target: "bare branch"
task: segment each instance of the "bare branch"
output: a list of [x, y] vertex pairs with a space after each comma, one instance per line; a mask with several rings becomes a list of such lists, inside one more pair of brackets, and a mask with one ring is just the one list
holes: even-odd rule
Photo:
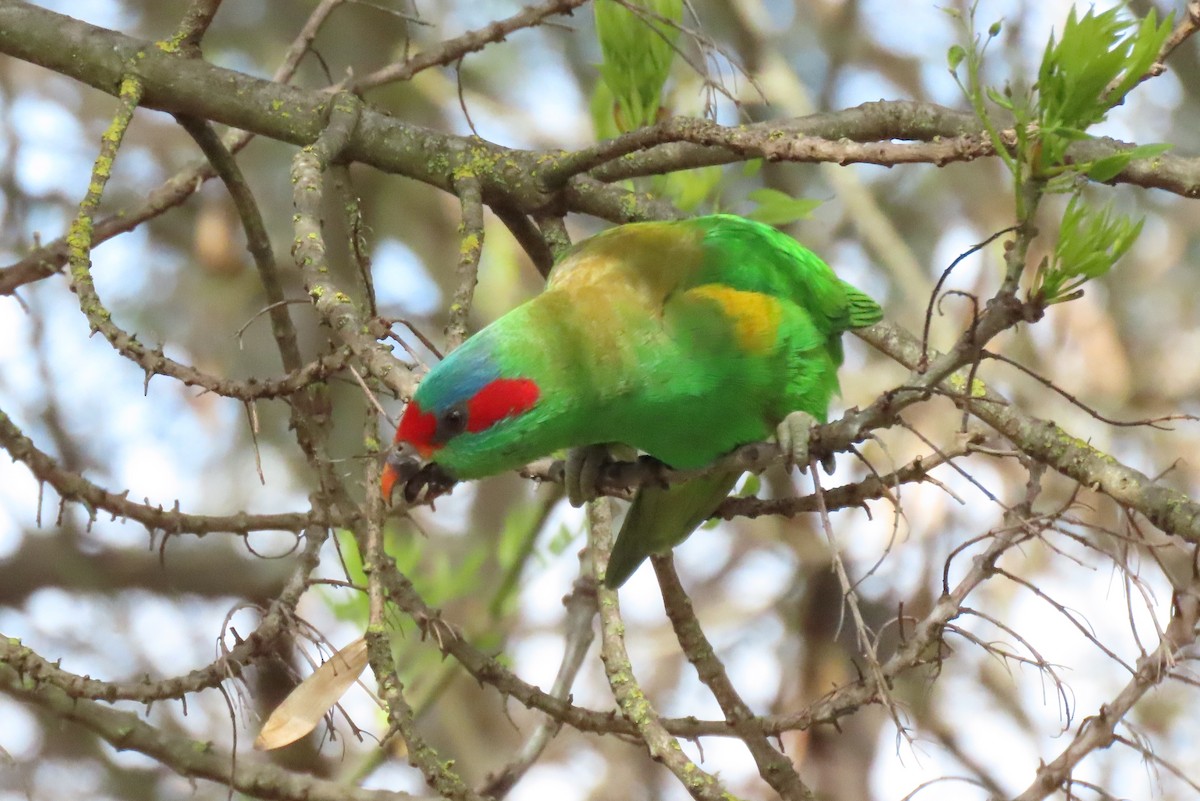
[[1200, 622], [1200, 579], [1193, 577], [1192, 583], [1178, 589], [1172, 601], [1171, 619], [1164, 636], [1155, 650], [1139, 659], [1133, 676], [1120, 692], [1110, 701], [1099, 708], [1096, 713], [1082, 721], [1069, 745], [1053, 760], [1039, 767], [1035, 779], [1026, 790], [1016, 797], [1015, 801], [1034, 801], [1045, 798], [1071, 782], [1073, 769], [1090, 753], [1107, 747], [1116, 741], [1116, 728], [1138, 700], [1149, 690], [1166, 679], [1186, 648], [1195, 643]]
[[358, 93], [392, 82], [409, 80], [420, 72], [435, 66], [445, 66], [460, 60], [468, 53], [479, 51], [491, 44], [502, 41], [513, 32], [542, 24], [546, 18], [561, 14], [568, 14], [589, 0], [545, 0], [540, 4], [528, 6], [510, 17], [490, 23], [486, 26], [440, 42], [435, 48], [406, 58], [406, 60], [375, 71], [364, 77], [336, 89], [346, 88]]
[[651, 560], [663, 594], [664, 606], [682, 650], [695, 669], [701, 681], [709, 688], [732, 728], [737, 731], [754, 759], [760, 774], [781, 798], [791, 801], [816, 798], [811, 790], [804, 785], [791, 761], [769, 743], [765, 734], [755, 725], [743, 726], [754, 718], [753, 712], [740, 696], [703, 631], [675, 570], [671, 554], [652, 555]]
[[675, 776], [696, 801], [721, 801], [730, 797], [716, 777], [698, 767], [682, 750], [666, 728], [634, 676], [624, 641], [624, 625], [621, 619], [617, 592], [602, 585], [602, 580], [612, 546], [611, 501], [601, 498], [588, 504], [590, 541], [593, 558], [593, 575], [598, 585], [601, 635], [601, 655], [607, 679], [622, 713], [632, 724], [652, 759], [665, 765]]

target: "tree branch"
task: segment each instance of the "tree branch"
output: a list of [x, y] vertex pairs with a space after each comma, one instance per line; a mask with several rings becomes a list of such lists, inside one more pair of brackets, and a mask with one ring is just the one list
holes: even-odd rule
[[359, 80], [351, 81], [345, 88], [358, 93], [392, 82], [409, 80], [421, 71], [436, 66], [445, 66], [461, 59], [467, 54], [481, 50], [488, 45], [502, 41], [509, 35], [519, 30], [539, 25], [548, 17], [560, 14], [568, 14], [589, 0], [546, 0], [540, 4], [528, 6], [508, 18], [494, 21], [483, 27], [440, 42], [436, 47], [408, 58], [403, 61], [375, 71]]
[[[1195, 544], [1200, 544], [1200, 504], [1183, 493], [1165, 486], [1068, 433], [1053, 422], [1024, 414], [976, 378], [971, 384], [968, 397], [962, 391], [965, 387], [965, 375], [944, 384], [957, 404], [968, 407], [971, 414], [996, 429], [1027, 455], [1085, 486], [1103, 493], [1121, 505], [1137, 511], [1162, 530]], [[856, 332], [862, 339], [906, 366], [915, 367], [921, 359], [921, 344], [912, 334], [898, 327], [884, 323]]]
[[1197, 627], [1200, 623], [1200, 577], [1194, 576], [1190, 584], [1176, 591], [1172, 600], [1172, 612], [1170, 624], [1155, 650], [1139, 659], [1133, 677], [1111, 701], [1101, 705], [1096, 714], [1083, 720], [1069, 745], [1052, 761], [1041, 765], [1033, 782], [1014, 801], [1040, 801], [1070, 783], [1073, 770], [1089, 753], [1109, 747], [1117, 738], [1115, 729], [1138, 700], [1168, 677], [1185, 650], [1197, 641]]
[[144, 722], [133, 713], [115, 710], [96, 702], [71, 697], [55, 685], [21, 673], [16, 669], [0, 661], [0, 688], [9, 695], [33, 705], [62, 720], [73, 722], [97, 734], [118, 750], [129, 750], [144, 754], [188, 778], [205, 779], [225, 785], [253, 797], [278, 801], [408, 801], [414, 797], [409, 794], [378, 790], [366, 790], [305, 775], [253, 757], [238, 755], [235, 768], [230, 754], [218, 751], [212, 744], [172, 734]]

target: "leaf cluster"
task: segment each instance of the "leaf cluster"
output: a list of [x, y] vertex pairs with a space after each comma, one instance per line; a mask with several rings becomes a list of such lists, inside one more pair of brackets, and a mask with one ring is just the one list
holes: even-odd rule
[[654, 123], [658, 118], [663, 88], [669, 76], [675, 54], [683, 8], [682, 0], [598, 0], [594, 5], [596, 30], [603, 58], [598, 67], [605, 86], [613, 99], [613, 113], [618, 131], [625, 132]]
[[1104, 274], [1131, 248], [1141, 231], [1144, 220], [1135, 221], [1124, 215], [1114, 214], [1111, 202], [1099, 210], [1091, 210], [1077, 194], [1071, 197], [1062, 218], [1058, 241], [1052, 255], [1040, 265], [1035, 282], [1037, 299], [1047, 305], [1075, 299], [1082, 294], [1082, 286], [1088, 281]]
[[[1082, 294], [1083, 283], [1106, 273], [1135, 242], [1143, 223], [1115, 213], [1110, 205], [1096, 212], [1083, 203], [1079, 193], [1087, 181], [1109, 181], [1135, 160], [1157, 156], [1170, 147], [1160, 144], [1137, 146], [1091, 161], [1072, 161], [1068, 151], [1074, 143], [1092, 138], [1087, 129], [1101, 122], [1151, 72], [1172, 29], [1173, 14], [1159, 22], [1154, 11], [1139, 20], [1125, 18], [1119, 6], [1099, 13], [1093, 8], [1080, 16], [1072, 6], [1060, 35], [1050, 34], [1033, 87], [1016, 91], [1010, 83], [1001, 90], [983, 84], [980, 75], [984, 51], [1001, 30], [1001, 22], [992, 24], [985, 40], [973, 33], [974, 6], [968, 16], [969, 46], [956, 45], [948, 52], [948, 66], [987, 130], [990, 140], [1013, 176], [1016, 217], [1020, 224], [1030, 221], [1042, 195], [1047, 192], [1072, 192], [1063, 216], [1054, 253], [1039, 267], [1030, 296], [1048, 304], [1072, 299]], [[987, 101], [1005, 111], [1012, 119], [1012, 139], [1003, 138]], [[958, 74], [962, 65], [966, 66], [965, 82]]]
[[[1058, 40], [1052, 33], [1045, 50], [1034, 90], [1038, 139], [1041, 145], [1037, 150], [1035, 166], [1043, 172], [1055, 169], [1065, 162], [1067, 148], [1071, 142], [1087, 138], [1086, 129], [1104, 120], [1111, 109], [1122, 103], [1130, 91], [1148, 74], [1171, 30], [1172, 14], [1158, 24], [1154, 9], [1140, 21], [1122, 19], [1118, 7], [1098, 14], [1090, 8], [1081, 19], [1073, 6]], [[1125, 164], [1134, 157], [1127, 151]]]
[[[983, 41], [971, 31], [970, 46], [954, 45], [947, 54], [950, 71], [987, 127], [995, 147], [1019, 181], [1027, 175], [1042, 182], [1065, 176], [1050, 191], [1071, 189], [1075, 175], [1082, 173], [1095, 180], [1109, 180], [1134, 159], [1150, 157], [1166, 150], [1168, 146], [1155, 144], [1131, 149], [1093, 162], [1071, 164], [1066, 153], [1072, 143], [1091, 138], [1088, 129], [1099, 123], [1148, 75], [1171, 31], [1173, 15], [1169, 15], [1160, 23], [1154, 10], [1141, 20], [1124, 19], [1118, 7], [1099, 13], [1090, 8], [1081, 18], [1072, 6], [1060, 37], [1052, 33], [1044, 52], [1036, 84], [1021, 92], [1008, 85], [1001, 90], [981, 84], [980, 69], [988, 43], [1001, 32], [1001, 22], [993, 23]], [[1016, 143], [1011, 149], [1001, 138], [984, 98], [1011, 115]], [[964, 63], [967, 69], [965, 83], [958, 73]]]

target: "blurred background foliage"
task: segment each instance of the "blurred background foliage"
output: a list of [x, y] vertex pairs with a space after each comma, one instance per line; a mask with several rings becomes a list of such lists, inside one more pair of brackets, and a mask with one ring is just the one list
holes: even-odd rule
[[[662, 115], [710, 115], [723, 124], [789, 118], [885, 98], [968, 107], [947, 68], [946, 51], [961, 40], [962, 2], [695, 0], [659, 3], [656, 13], [682, 20], [681, 53], [666, 76], [661, 112], [646, 102], [621, 110], [589, 7], [466, 56], [461, 63], [367, 91], [367, 102], [407, 122], [517, 148], [574, 150]], [[964, 774], [981, 786], [942, 781], [923, 788], [916, 798], [982, 798], [1019, 793], [1075, 726], [1125, 683], [1129, 674], [1083, 635], [1089, 632], [1129, 663], [1170, 609], [1167, 573], [1191, 569], [1179, 544], [1143, 526], [1149, 545], [1129, 547], [1127, 514], [1102, 497], [1047, 473], [1039, 508], [1073, 503], [1071, 528], [1089, 547], [1058, 541], [1009, 554], [1004, 564], [1062, 607], [1013, 582], [988, 581], [969, 602], [1012, 628], [1007, 632], [976, 619], [963, 627], [1023, 651], [1014, 631], [1061, 671], [1064, 692], [1038, 671], [952, 638], [939, 669], [897, 683], [906, 736], [879, 706], [781, 739], [803, 775], [827, 799], [900, 799], [930, 781]], [[177, 675], [212, 660], [215, 642], [254, 627], [249, 607], [279, 594], [296, 540], [289, 533], [149, 539], [144, 529], [63, 505], [19, 464], [0, 463], [0, 630], [76, 672], [114, 680]], [[310, 481], [280, 402], [243, 405], [144, 375], [89, 331], [61, 277], [0, 297], [0, 407], [44, 450], [101, 485], [188, 511], [223, 514], [304, 509]], [[890, 320], [920, 331], [933, 284], [952, 259], [1013, 221], [1005, 167], [993, 158], [941, 167], [738, 163], [628, 181], [687, 210], [750, 213], [780, 224], [883, 303]], [[1129, 186], [1096, 187], [1085, 195], [1145, 221], [1142, 236], [1119, 265], [1037, 324], [1007, 332], [991, 346], [1105, 415], [1122, 421], [1200, 411], [1199, 205], [1176, 195]], [[577, 573], [583, 521], [557, 488], [508, 475], [472, 484], [389, 529], [389, 549], [420, 592], [473, 642], [540, 686], [551, 683], [562, 651], [563, 599]], [[729, 521], [693, 538], [676, 556], [699, 615], [736, 683], [757, 712], [798, 711], [863, 668], [818, 521], [802, 516]], [[120, 324], [179, 359], [222, 377], [278, 376], [281, 368], [244, 238], [223, 188], [211, 181], [185, 204], [95, 249], [96, 283]], [[833, 515], [838, 542], [884, 652], [896, 641], [896, 614], [922, 615], [941, 592], [943, 564], [956, 547], [1002, 523], [1004, 508], [1024, 498], [1027, 473], [1011, 460], [976, 455], [930, 484], [903, 487], [897, 517], [886, 501]], [[0, 65], [0, 264], [64, 233], [84, 192], [97, 143], [114, 110], [112, 97], [8, 57]], [[364, 214], [381, 315], [406, 320], [440, 345], [457, 276], [459, 199], [428, 186], [357, 165], [350, 171]], [[0, 696], [0, 799], [226, 797], [225, 787], [187, 781], [146, 757], [116, 752], [92, 736]], [[505, 764], [540, 717], [476, 683], [397, 618], [396, 652], [420, 728], [473, 785]], [[322, 28], [293, 82], [315, 88], [372, 70], [521, 8], [503, 0], [345, 2]], [[1165, 685], [1135, 709], [1126, 732], [1184, 771], [1184, 779], [1123, 745], [1092, 755], [1076, 775], [1118, 797], [1193, 798], [1195, 793], [1196, 691], [1185, 681]], [[1017, 405], [1170, 485], [1196, 496], [1200, 426], [1186, 421], [1163, 429], [1109, 426], [1017, 369], [989, 363], [982, 375]], [[686, 793], [632, 744], [564, 729], [510, 798], [684, 798]], [[1191, 41], [1093, 132], [1194, 155], [1200, 122], [1200, 55]], [[648, 570], [621, 592], [630, 648], [643, 688], [666, 715], [720, 716], [678, 651]], [[203, 41], [206, 60], [268, 78], [315, 4], [293, 0], [227, 1]], [[236, 726], [242, 746], [304, 667], [284, 648], [275, 664], [260, 666], [230, 712], [217, 692], [148, 710], [152, 723], [228, 747]], [[419, 774], [338, 718], [333, 742], [325, 732], [277, 755], [284, 765], [369, 786], [424, 792]], [[1061, 30], [1069, 3], [981, 0], [979, 26], [1004, 20], [982, 69], [987, 84], [1031, 83], [1051, 30]], [[140, 109], [116, 164], [104, 211], [128, 207], [199, 154], [170, 116]], [[539, 291], [542, 280], [503, 224], [488, 214], [472, 331]], [[280, 255], [292, 240], [290, 145], [258, 138], [238, 157]], [[905, 411], [906, 424], [861, 449], [879, 472], [954, 440], [962, 415], [938, 399]], [[92, 1], [41, 4], [150, 41], [176, 28], [184, 3]], [[307, 594], [300, 614], [337, 645], [361, 635], [366, 609], [359, 595], [331, 585]], [[904, 379], [907, 370], [850, 340], [841, 402], [862, 407]], [[738, 795], [768, 797], [742, 745], [729, 738], [684, 745]], [[332, 382], [338, 472], [359, 476], [364, 456], [355, 382]], [[1004, 270], [998, 242], [963, 261], [946, 287], [989, 297]], [[971, 304], [958, 295], [936, 305], [931, 341], [944, 348], [971, 321]], [[576, 703], [607, 710], [612, 699], [593, 651], [574, 689]], [[321, 576], [362, 580], [351, 539], [323, 551]], [[344, 704], [362, 730], [382, 731], [379, 710], [357, 689]], [[324, 342], [311, 308], [293, 309], [308, 357]], [[763, 494], [781, 496], [808, 490], [776, 468], [763, 476]], [[864, 478], [867, 468], [843, 455], [830, 484]], [[602, 220], [568, 218], [575, 239], [601, 229]], [[330, 262], [347, 285], [355, 268], [336, 246]], [[1143, 0], [1129, 4], [1133, 15], [1184, 9]], [[1040, 225], [1053, 232], [1065, 203], [1053, 200]], [[434, 357], [400, 325], [395, 328], [425, 361]], [[337, 209], [329, 209], [329, 242], [341, 241]], [[1041, 238], [1028, 262], [1035, 266], [1054, 244]]]

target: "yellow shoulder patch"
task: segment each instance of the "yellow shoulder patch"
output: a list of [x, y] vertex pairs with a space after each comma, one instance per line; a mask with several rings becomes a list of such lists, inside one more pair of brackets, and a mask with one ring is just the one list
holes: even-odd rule
[[761, 353], [771, 350], [777, 341], [782, 312], [779, 299], [762, 293], [739, 290], [719, 284], [706, 284], [686, 291], [688, 295], [706, 298], [715, 302], [732, 325], [737, 342], [746, 352]]

